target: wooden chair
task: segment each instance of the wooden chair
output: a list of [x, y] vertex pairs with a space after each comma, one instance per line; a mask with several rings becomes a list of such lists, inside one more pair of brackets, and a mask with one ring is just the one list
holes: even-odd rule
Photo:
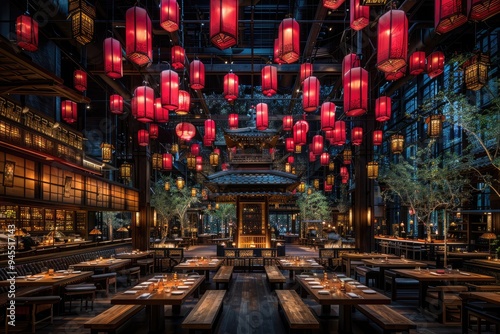
[[[36, 325], [49, 319], [51, 324], [53, 323], [53, 305], [61, 301], [61, 296], [34, 296], [32, 297], [19, 297], [15, 299], [16, 313], [16, 324], [18, 324], [17, 318], [25, 314], [31, 327], [31, 333], [35, 333], [36, 329]], [[10, 327], [8, 323], [9, 310], [7, 307], [7, 317], [5, 321], [5, 333], [7, 333]], [[42, 316], [37, 318], [40, 314]]]
[[449, 325], [461, 325], [462, 301], [459, 295], [460, 292], [464, 292], [468, 290], [466, 286], [456, 285], [446, 285], [434, 287], [429, 289], [426, 296], [426, 300], [432, 313], [438, 313], [438, 320], [444, 324]]

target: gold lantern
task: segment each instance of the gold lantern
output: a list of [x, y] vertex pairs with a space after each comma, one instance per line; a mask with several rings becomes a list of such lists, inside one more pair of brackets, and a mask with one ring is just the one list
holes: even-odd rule
[[305, 191], [305, 182], [300, 182], [300, 183], [297, 188], [298, 191], [302, 193], [306, 192]]
[[335, 167], [335, 166], [334, 162], [329, 162], [328, 167], [329, 171], [333, 171]]
[[219, 203], [216, 203], [215, 205], [215, 209], [218, 210], [220, 208]]
[[103, 142], [100, 146], [101, 147], [102, 161], [105, 162], [109, 162], [112, 160], [112, 156], [113, 150], [114, 148], [112, 144]]
[[291, 171], [291, 164], [287, 162], [286, 164], [285, 162], [285, 172], [290, 173]]
[[182, 177], [178, 177], [176, 180], [176, 185], [179, 190], [183, 189], [185, 184], [185, 182], [183, 178]]
[[319, 179], [314, 179], [313, 181], [313, 185], [314, 189], [319, 189], [320, 184]]
[[219, 165], [219, 154], [212, 152], [209, 157], [210, 165], [215, 167]]
[[313, 189], [312, 188], [308, 188], [307, 191], [307, 195], [311, 195], [313, 191]]
[[442, 132], [443, 124], [443, 122], [445, 118], [443, 115], [430, 115], [430, 116], [426, 118], [425, 122], [427, 123], [427, 133], [430, 138], [436, 138], [440, 136]]
[[294, 174], [296, 174], [296, 168], [294, 167], [291, 168], [291, 173]]
[[196, 168], [196, 156], [189, 154], [186, 159], [187, 159], [187, 168], [192, 170]]
[[163, 160], [162, 159], [162, 155], [159, 153], [153, 153], [152, 156], [152, 168], [156, 170], [160, 170], [162, 167]]
[[347, 148], [343, 151], [343, 158], [344, 164], [350, 164], [352, 161], [352, 150]]
[[333, 185], [334, 183], [334, 175], [332, 174], [328, 174], [326, 178], [326, 184], [329, 185]]
[[193, 187], [191, 190], [191, 197], [196, 197], [197, 195], [197, 189]]
[[165, 182], [165, 183], [164, 187], [165, 191], [170, 191], [170, 183], [169, 182]]
[[79, 44], [85, 45], [91, 42], [93, 38], [94, 28], [94, 21], [96, 12], [95, 7], [91, 5], [85, 0], [69, 0], [69, 6], [68, 11], [71, 18], [73, 36]]
[[295, 148], [295, 153], [301, 153], [302, 150], [302, 146], [300, 145], [296, 145]]
[[132, 166], [130, 163], [126, 162], [124, 162], [119, 168], [119, 174], [122, 179], [128, 182], [131, 178], [131, 174]]
[[177, 143], [173, 143], [175, 144], [172, 144], [171, 151], [172, 154], [175, 154], [179, 152], [179, 145]]
[[391, 152], [394, 154], [400, 154], [403, 152], [404, 144], [404, 139], [403, 135], [397, 134], [395, 134], [391, 136], [390, 144], [391, 142]]
[[375, 179], [378, 177], [379, 167], [378, 162], [374, 161], [371, 161], [367, 163], [367, 177], [370, 179]]
[[467, 89], [476, 91], [480, 89], [487, 84], [488, 78], [488, 69], [490, 61], [489, 55], [482, 53], [478, 53], [473, 56], [467, 61], [465, 63], [463, 67], [464, 69], [464, 77], [465, 85]]

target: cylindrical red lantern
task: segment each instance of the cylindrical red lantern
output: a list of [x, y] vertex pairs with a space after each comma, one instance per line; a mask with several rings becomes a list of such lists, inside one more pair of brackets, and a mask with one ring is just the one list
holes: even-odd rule
[[381, 130], [374, 130], [373, 133], [373, 144], [374, 146], [378, 146], [382, 144], [383, 138], [383, 131]]
[[345, 144], [346, 140], [346, 126], [344, 121], [336, 121], [334, 126], [332, 139], [330, 141], [332, 145], [335, 145], [340, 146]]
[[238, 36], [238, 18], [239, 4], [238, 0], [210, 0], [210, 40], [216, 47], [222, 50], [233, 46], [237, 44]]
[[24, 14], [17, 17], [16, 22], [16, 31], [17, 45], [21, 48], [27, 51], [33, 52], [38, 50], [38, 22], [28, 15]]
[[184, 90], [179, 90], [178, 95], [179, 93], [179, 98], [178, 107], [179, 108], [175, 109], [175, 113], [179, 115], [185, 115], [189, 113], [190, 109], [191, 102], [190, 101], [190, 93]]
[[321, 106], [321, 112], [320, 116], [321, 122], [321, 129], [325, 131], [328, 130], [332, 130], [334, 127], [335, 121], [336, 105], [332, 102], [324, 102]]
[[132, 97], [130, 102], [131, 106], [131, 113], [134, 118], [138, 117], [137, 116], [137, 99], [136, 97]]
[[196, 166], [195, 170], [198, 172], [204, 171], [203, 170], [203, 165], [201, 164], [196, 164]]
[[74, 87], [75, 89], [82, 92], [86, 90], [87, 88], [87, 74], [85, 71], [81, 70], [75, 70], [73, 75], [73, 79]]
[[274, 45], [273, 60], [275, 63], [280, 64], [284, 63], [284, 62], [281, 58], [281, 51], [278, 38], [277, 37], [274, 41]]
[[191, 143], [190, 151], [192, 155], [196, 156], [200, 155], [200, 145], [197, 143], [193, 143], [192, 145]]
[[158, 124], [152, 123], [150, 124], [149, 125], [149, 135], [150, 139], [157, 139], [159, 135], [159, 128]]
[[204, 88], [205, 82], [205, 67], [203, 63], [199, 60], [193, 60], [190, 64], [190, 86], [192, 89], [199, 90]]
[[358, 146], [362, 144], [363, 134], [363, 128], [361, 127], [353, 127], [351, 131], [351, 139], [352, 145]]
[[349, 176], [348, 168], [345, 166], [341, 166], [340, 169], [340, 176], [343, 178], [348, 178]]
[[330, 161], [330, 156], [328, 152], [322, 152], [320, 156], [320, 164], [323, 166], [328, 166]]
[[276, 94], [277, 92], [278, 87], [277, 80], [277, 68], [271, 65], [267, 65], [262, 68], [261, 72], [262, 88], [262, 92], [264, 96], [270, 97]]
[[216, 125], [215, 121], [211, 119], [207, 119], [204, 123], [204, 128], [205, 132], [204, 137], [212, 141], [216, 139]]
[[256, 126], [257, 130], [263, 130], [267, 129], [269, 124], [268, 109], [268, 105], [265, 103], [258, 103], [256, 107]]
[[168, 153], [163, 153], [162, 158], [162, 168], [165, 170], [172, 170], [173, 162], [173, 158], [172, 154]]
[[196, 156], [195, 160], [197, 165], [202, 165], [203, 163], [203, 157], [201, 156]]
[[500, 11], [500, 0], [470, 0], [466, 2], [468, 6], [467, 11], [470, 14], [470, 19], [477, 21], [483, 21], [499, 13]]
[[237, 75], [231, 72], [225, 75], [224, 78], [223, 85], [224, 83], [223, 94], [225, 99], [230, 102], [231, 101], [235, 100], [238, 96], [239, 92], [239, 80]]
[[363, 6], [360, 4], [360, 0], [350, 0], [350, 27], [354, 30], [358, 31], [369, 25], [370, 7], [368, 6]]
[[328, 184], [327, 181], [324, 181], [324, 191], [327, 192], [331, 192], [333, 189], [333, 184]]
[[169, 110], [163, 107], [161, 102], [161, 98], [156, 98], [154, 104], [154, 121], [160, 123], [165, 123], [169, 121]]
[[123, 71], [122, 50], [121, 45], [119, 41], [111, 37], [105, 39], [103, 43], [104, 67], [105, 74], [109, 77], [113, 79], [117, 79], [123, 77]]
[[203, 145], [206, 147], [211, 147], [213, 143], [214, 140], [209, 138], [206, 138], [204, 135], [203, 140]]
[[176, 0], [161, 0], [160, 9], [160, 26], [165, 30], [169, 32], [173, 32], [178, 30], [179, 26], [179, 6]]
[[229, 164], [227, 163], [223, 163], [221, 164], [221, 168], [223, 171], [227, 171], [229, 168]]
[[342, 77], [344, 77], [347, 72], [351, 69], [357, 67], [361, 67], [361, 63], [360, 58], [357, 54], [351, 53], [350, 53], [343, 58], [342, 65]]
[[312, 112], [316, 110], [319, 105], [320, 89], [320, 83], [318, 79], [314, 76], [309, 76], [311, 77], [306, 78], [302, 84], [303, 86], [303, 91], [302, 102], [303, 110], [307, 112]]
[[378, 98], [377, 98], [375, 102], [375, 116], [376, 120], [380, 122], [384, 122], [390, 120], [391, 116], [392, 105], [391, 98], [387, 96], [382, 96]]
[[302, 84], [304, 80], [309, 77], [313, 75], [313, 64], [307, 62], [300, 65], [300, 81]]
[[398, 80], [406, 75], [406, 72], [407, 66], [405, 66], [400, 69], [396, 71], [392, 72], [385, 72], [384, 75], [386, 80], [389, 81], [393, 81]]
[[289, 137], [285, 139], [285, 143], [286, 151], [290, 152], [294, 152], [295, 148], [295, 144], [294, 139]]
[[465, 2], [461, 0], [435, 0], [435, 12], [434, 14], [435, 32], [439, 34], [443, 34], [448, 32], [460, 26], [468, 21], [466, 10]]
[[137, 6], [134, 6], [127, 10], [126, 15], [126, 55], [128, 59], [139, 66], [143, 66], [151, 63], [153, 57], [152, 54], [152, 23], [145, 9]]
[[442, 73], [443, 73], [444, 69], [445, 57], [443, 52], [439, 51], [434, 51], [427, 57], [426, 72], [429, 76], [431, 79], [436, 77]]
[[367, 111], [368, 105], [368, 72], [360, 67], [355, 67], [347, 72], [344, 77], [344, 109], [347, 116], [353, 117], [362, 115]]
[[61, 102], [61, 118], [66, 122], [70, 124], [75, 123], [77, 120], [77, 104], [74, 102], [69, 100], [65, 100]]
[[172, 67], [177, 70], [184, 69], [185, 54], [185, 50], [182, 46], [176, 45], [171, 48], [171, 53]]
[[149, 132], [146, 130], [142, 129], [138, 131], [138, 142], [139, 146], [148, 146], [149, 144]]
[[288, 156], [287, 161], [289, 164], [294, 164], [294, 162], [295, 160], [293, 155], [289, 155], [291, 156]]
[[286, 131], [291, 131], [293, 126], [293, 116], [289, 115], [287, 115], [283, 117], [283, 130]]
[[299, 59], [300, 55], [300, 27], [296, 20], [292, 18], [286, 18], [280, 23], [278, 33], [278, 37], [280, 52], [280, 57], [283, 61], [287, 63], [291, 63], [295, 62]]
[[111, 113], [116, 114], [122, 114], [123, 112], [123, 97], [120, 95], [116, 94], [112, 94], [110, 97], [109, 101], [110, 105], [109, 104]]
[[381, 16], [378, 22], [377, 55], [377, 68], [381, 71], [386, 72], [390, 72], [398, 70], [406, 65], [408, 42], [408, 22], [406, 14], [403, 10], [390, 10]]
[[293, 127], [293, 138], [295, 145], [302, 145], [306, 144], [307, 140], [307, 133], [309, 128], [309, 124], [304, 120], [298, 120]]
[[426, 67], [426, 56], [424, 51], [415, 51], [410, 55], [409, 62], [409, 74], [412, 75], [418, 75], [424, 72]]
[[239, 125], [238, 126], [239, 120], [239, 115], [235, 113], [232, 113], [228, 115], [228, 124], [230, 129], [237, 129]]
[[323, 136], [319, 135], [315, 135], [312, 139], [312, 145], [311, 149], [314, 155], [319, 155], [323, 152], [324, 144], [324, 140]]
[[154, 118], [154, 91], [151, 87], [145, 86], [138, 86], [134, 91], [134, 97], [136, 98], [137, 110], [136, 117], [138, 121], [147, 123], [148, 122], [152, 122]]
[[338, 8], [343, 4], [345, 0], [323, 0], [323, 6], [327, 8], [332, 9], [334, 10]]
[[309, 162], [312, 162], [316, 161], [316, 155], [311, 151], [309, 151]]
[[177, 124], [175, 129], [177, 136], [181, 139], [188, 141], [192, 139], [195, 135], [196, 133], [196, 129], [193, 124], [186, 122], [181, 122]]
[[178, 108], [179, 104], [179, 79], [178, 75], [175, 71], [169, 70], [165, 70], [161, 72], [161, 103], [163, 107], [169, 110], [174, 110]]

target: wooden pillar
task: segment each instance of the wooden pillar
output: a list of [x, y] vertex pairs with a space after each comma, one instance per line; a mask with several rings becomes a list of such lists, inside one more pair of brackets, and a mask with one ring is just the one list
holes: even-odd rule
[[[134, 249], [147, 250], [149, 247], [150, 227], [153, 223], [153, 218], [152, 209], [150, 203], [150, 173], [151, 169], [148, 148], [136, 145], [134, 146], [139, 148], [135, 151], [134, 158], [134, 167], [135, 185], [139, 191], [139, 211], [133, 214], [131, 230], [132, 232], [132, 244]], [[133, 141], [137, 141], [136, 137]]]

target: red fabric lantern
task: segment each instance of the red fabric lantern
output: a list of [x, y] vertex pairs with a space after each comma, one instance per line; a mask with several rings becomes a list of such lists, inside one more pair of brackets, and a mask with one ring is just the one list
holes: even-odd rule
[[116, 94], [112, 94], [110, 97], [109, 101], [110, 103], [110, 109], [111, 113], [116, 114], [122, 114], [123, 112], [123, 97], [120, 95]]
[[377, 68], [381, 71], [386, 72], [390, 72], [398, 70], [406, 65], [408, 37], [408, 22], [406, 14], [403, 10], [390, 10], [381, 16], [378, 22], [377, 57]]
[[293, 116], [289, 115], [287, 115], [283, 117], [283, 124], [282, 126], [284, 131], [291, 131], [293, 126]]
[[435, 32], [439, 34], [443, 34], [448, 32], [458, 27], [467, 22], [468, 19], [465, 11], [466, 9], [464, 5], [465, 2], [461, 0], [435, 0], [435, 12], [434, 14]]
[[306, 144], [307, 140], [307, 133], [309, 128], [309, 124], [304, 120], [298, 120], [293, 127], [293, 138], [295, 145], [302, 145]]
[[284, 62], [281, 58], [281, 51], [278, 38], [277, 37], [274, 41], [274, 45], [273, 60], [275, 63], [280, 64], [284, 63]]
[[368, 6], [363, 6], [360, 4], [360, 0], [350, 0], [350, 27], [354, 30], [358, 31], [369, 25], [370, 7]]
[[351, 139], [352, 145], [358, 146], [362, 144], [363, 134], [363, 128], [361, 127], [353, 127], [351, 131]]
[[277, 68], [273, 66], [269, 65], [263, 67], [261, 71], [262, 83], [262, 91], [265, 96], [270, 97], [276, 94], [278, 85], [277, 84]]
[[179, 6], [176, 0], [161, 0], [160, 9], [160, 26], [165, 30], [169, 32], [173, 32], [178, 30], [179, 26]]
[[351, 53], [350, 53], [343, 58], [342, 65], [342, 77], [344, 77], [347, 72], [351, 69], [357, 67], [361, 67], [361, 63], [360, 58], [357, 54]]
[[330, 156], [328, 152], [322, 152], [320, 156], [320, 162], [321, 166], [328, 166], [330, 161]]
[[201, 156], [196, 156], [196, 159], [195, 160], [197, 165], [202, 165], [203, 163], [203, 157]]
[[192, 89], [199, 90], [204, 88], [205, 82], [205, 67], [203, 63], [199, 60], [193, 60], [190, 64], [190, 86]]
[[338, 8], [343, 4], [345, 0], [323, 0], [323, 6], [327, 8], [332, 9], [334, 10]]
[[199, 172], [203, 171], [203, 165], [201, 164], [196, 164], [196, 168], [195, 168], [197, 172]]
[[223, 85], [224, 83], [223, 94], [225, 99], [230, 102], [231, 101], [235, 100], [238, 96], [239, 92], [239, 80], [237, 75], [231, 72], [225, 75], [224, 78]]
[[330, 102], [324, 102], [321, 107], [321, 117], [320, 115], [321, 123], [321, 129], [324, 130], [331, 130], [334, 128], [335, 120], [336, 106], [334, 103]]
[[353, 117], [362, 115], [367, 111], [368, 105], [368, 72], [360, 67], [355, 67], [347, 72], [344, 77], [344, 109], [347, 116]]
[[329, 141], [331, 143], [333, 136], [333, 129], [331, 130], [325, 130], [325, 139]]
[[129, 60], [139, 66], [144, 66], [151, 63], [153, 57], [152, 52], [152, 24], [146, 10], [140, 7], [135, 6], [127, 10], [126, 15], [126, 55]]
[[499, 13], [500, 11], [500, 0], [471, 0], [467, 1], [468, 7], [467, 12], [470, 13], [470, 18], [475, 21], [483, 21]]
[[294, 164], [294, 157], [295, 156], [291, 155], [289, 157], [288, 155], [287, 162], [290, 164]]
[[300, 28], [298, 24], [295, 19], [291, 18], [285, 18], [279, 25], [278, 35], [280, 54], [280, 58], [286, 63], [291, 63], [295, 62], [299, 59], [300, 55]]
[[315, 135], [312, 140], [312, 148], [311, 148], [314, 155], [319, 155], [323, 152], [324, 144], [324, 140], [323, 136], [319, 135]]
[[300, 65], [300, 81], [302, 84], [304, 80], [309, 77], [313, 75], [313, 64], [309, 63], [304, 63]]
[[148, 146], [149, 144], [149, 132], [146, 130], [142, 129], [138, 131], [138, 142], [139, 146]]
[[28, 15], [24, 14], [17, 17], [16, 22], [16, 31], [17, 45], [21, 48], [27, 51], [33, 52], [38, 50], [38, 22]]
[[229, 169], [229, 165], [228, 163], [224, 163], [221, 165], [221, 169], [224, 171], [227, 171]]
[[179, 98], [178, 107], [175, 111], [176, 114], [181, 115], [185, 115], [189, 113], [190, 107], [190, 93], [184, 90], [179, 90], [178, 95], [179, 93]]
[[426, 56], [424, 51], [415, 51], [410, 55], [409, 62], [409, 74], [412, 75], [418, 75], [424, 72], [425, 71], [426, 61]]
[[430, 54], [427, 58], [426, 71], [429, 76], [431, 79], [436, 77], [442, 73], [443, 73], [444, 69], [445, 57], [443, 52], [439, 51], [435, 51]]
[[264, 130], [268, 128], [269, 121], [268, 114], [268, 105], [265, 103], [258, 103], [256, 107], [256, 126], [257, 130]]
[[309, 151], [309, 162], [312, 162], [316, 161], [316, 155], [311, 151]]
[[77, 120], [77, 104], [74, 102], [69, 100], [65, 100], [61, 102], [61, 118], [66, 122], [70, 124], [75, 123]]
[[186, 122], [181, 122], [177, 124], [175, 129], [177, 136], [181, 139], [188, 141], [192, 139], [195, 135], [196, 133], [196, 129], [193, 124]]
[[382, 122], [390, 120], [391, 116], [392, 104], [391, 98], [387, 96], [382, 96], [378, 98], [377, 98], [375, 102], [375, 117], [377, 121]]
[[316, 110], [319, 106], [320, 84], [319, 80], [314, 76], [309, 76], [311, 77], [306, 78], [302, 84], [303, 88], [302, 106], [305, 112], [312, 112]]
[[73, 76], [73, 78], [74, 88], [79, 91], [84, 92], [87, 88], [87, 73], [81, 70], [75, 70]]
[[285, 139], [285, 143], [286, 151], [290, 152], [294, 152], [295, 148], [295, 144], [294, 139], [289, 137]]
[[213, 143], [214, 140], [204, 137], [203, 138], [203, 145], [206, 147], [211, 147]]
[[211, 119], [207, 119], [204, 123], [204, 127], [205, 133], [204, 137], [213, 141], [214, 140], [216, 139], [216, 125], [215, 121]]
[[341, 180], [342, 184], [347, 184], [349, 179], [349, 176], [345, 176], [347, 177], [342, 177]]
[[327, 181], [324, 181], [324, 191], [327, 192], [331, 192], [333, 189], [333, 184], [327, 184]]
[[385, 79], [388, 81], [393, 81], [398, 80], [403, 77], [405, 76], [407, 67], [405, 65], [404, 67], [396, 71], [392, 72], [388, 72], [384, 73]]
[[176, 45], [178, 46], [173, 46], [171, 49], [171, 53], [172, 67], [177, 70], [184, 69], [185, 53], [184, 47]]
[[113, 79], [117, 79], [123, 77], [123, 71], [122, 50], [121, 45], [119, 41], [110, 37], [105, 39], [103, 43], [104, 67], [105, 74], [109, 77]]
[[138, 121], [147, 123], [148, 122], [152, 122], [154, 118], [154, 91], [151, 87], [145, 86], [138, 86], [134, 91], [134, 97], [136, 98], [137, 110], [136, 117]]
[[346, 140], [346, 126], [344, 121], [336, 121], [334, 126], [332, 139], [330, 141], [332, 145], [335, 145], [340, 146], [345, 144]]
[[169, 121], [169, 110], [163, 107], [161, 102], [161, 98], [156, 98], [154, 104], [154, 121], [160, 123], [165, 123]]
[[159, 135], [159, 128], [158, 124], [152, 123], [149, 126], [149, 135], [150, 139], [157, 139]]
[[162, 168], [165, 170], [172, 170], [173, 163], [173, 159], [172, 154], [168, 153], [163, 153], [162, 158]]
[[238, 17], [239, 5], [238, 0], [210, 0], [210, 40], [216, 47], [222, 50], [233, 46], [237, 44], [238, 36]]
[[341, 166], [340, 169], [340, 176], [343, 178], [348, 178], [349, 176], [348, 168], [345, 166]]
[[161, 103], [163, 107], [169, 110], [174, 110], [178, 108], [179, 104], [179, 79], [178, 75], [175, 71], [169, 70], [165, 70], [161, 72]]
[[381, 130], [374, 130], [373, 133], [373, 144], [374, 146], [378, 146], [382, 144], [383, 138], [383, 131]]
[[136, 97], [132, 97], [131, 100], [131, 112], [133, 117], [136, 118], [137, 116], [137, 99]]
[[195, 143], [191, 145], [190, 150], [191, 154], [195, 156], [201, 155], [200, 154], [200, 145], [196, 143]]
[[239, 115], [235, 113], [232, 113], [228, 115], [228, 124], [230, 129], [237, 129], [238, 127], [239, 119]]

